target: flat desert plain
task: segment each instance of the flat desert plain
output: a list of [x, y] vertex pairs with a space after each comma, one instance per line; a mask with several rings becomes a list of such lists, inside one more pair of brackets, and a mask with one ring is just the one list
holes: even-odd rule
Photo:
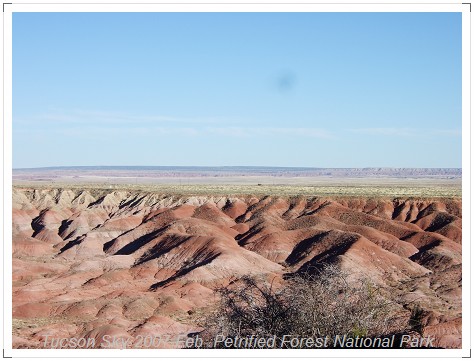
[[230, 184], [214, 180], [203, 184], [182, 184], [176, 179], [166, 183], [75, 181], [63, 178], [41, 180], [28, 178], [15, 179], [13, 190], [13, 244], [13, 348], [53, 348], [51, 340], [65, 338], [103, 339], [104, 335], [135, 341], [151, 335], [168, 337], [156, 347], [176, 347], [173, 337], [202, 331], [201, 317], [218, 304], [216, 289], [247, 275], [259, 276], [285, 283], [284, 276], [323, 263], [334, 264], [351, 274], [362, 274], [391, 294], [400, 307], [409, 311], [417, 304], [425, 335], [434, 337], [434, 347], [461, 348], [462, 226], [462, 210], [460, 178], [358, 178], [357, 182], [347, 177], [297, 180], [288, 185], [271, 175], [268, 182], [261, 174], [251, 181]]

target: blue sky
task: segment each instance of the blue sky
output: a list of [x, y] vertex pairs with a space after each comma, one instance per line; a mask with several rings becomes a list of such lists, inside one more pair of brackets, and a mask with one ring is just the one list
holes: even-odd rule
[[236, 165], [338, 167], [461, 167], [461, 13], [13, 13], [13, 167], [104, 165], [182, 165], [225, 166]]

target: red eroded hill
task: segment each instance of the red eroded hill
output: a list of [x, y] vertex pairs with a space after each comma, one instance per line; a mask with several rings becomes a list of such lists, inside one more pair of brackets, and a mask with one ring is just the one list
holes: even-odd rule
[[47, 340], [54, 336], [99, 338], [102, 334], [123, 335], [135, 339], [140, 335], [200, 331], [195, 321], [200, 312], [216, 304], [215, 289], [245, 275], [262, 275], [282, 280], [283, 274], [307, 270], [319, 263], [335, 263], [351, 273], [361, 273], [399, 297], [402, 306], [407, 307], [415, 302], [422, 310], [427, 333], [435, 337], [437, 346], [461, 348], [461, 253], [462, 208], [460, 199], [329, 198], [302, 196], [188, 196], [126, 191], [43, 189], [14, 188], [13, 193], [13, 347], [48, 348]]

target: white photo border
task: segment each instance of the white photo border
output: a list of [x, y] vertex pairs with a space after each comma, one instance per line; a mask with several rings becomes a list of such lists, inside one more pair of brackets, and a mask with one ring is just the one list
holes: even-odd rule
[[[17, 357], [37, 358], [197, 358], [211, 359], [216, 358], [289, 358], [293, 359], [306, 358], [393, 358], [471, 358], [471, 352], [471, 253], [471, 177], [472, 133], [470, 121], [471, 117], [471, 3], [439, 1], [409, 3], [393, 0], [389, 2], [373, 2], [367, 1], [363, 3], [347, 0], [342, 3], [323, 3], [298, 1], [298, 3], [250, 2], [221, 1], [200, 3], [196, 1], [159, 3], [146, 2], [134, 3], [116, 3], [106, 0], [99, 3], [61, 2], [17, 2], [13, 0], [8, 3], [3, 3], [2, 25], [3, 77], [2, 97], [3, 101], [3, 116], [1, 157], [3, 162], [2, 177], [3, 184], [1, 217], [3, 221], [3, 258], [3, 325], [2, 330], [3, 358]], [[462, 188], [463, 218], [462, 237], [463, 241], [462, 268], [463, 282], [462, 295], [463, 313], [462, 336], [462, 349], [361, 349], [243, 350], [140, 349], [112, 350], [12, 349], [12, 201], [12, 14], [16, 12], [237, 12], [243, 12], [462, 12]]]

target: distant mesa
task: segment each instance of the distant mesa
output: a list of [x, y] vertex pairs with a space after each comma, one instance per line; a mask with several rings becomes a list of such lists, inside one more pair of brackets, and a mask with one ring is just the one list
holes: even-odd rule
[[244, 176], [309, 177], [359, 178], [384, 177], [393, 178], [462, 178], [462, 168], [315, 168], [293, 167], [245, 167], [239, 166], [217, 167], [200, 167], [194, 166], [184, 167], [158, 166], [140, 167], [132, 166], [110, 167], [97, 167], [54, 167], [13, 169], [13, 179], [38, 179], [47, 175], [47, 178], [62, 177], [91, 177], [163, 177], [168, 178], [185, 177], [239, 177]]

